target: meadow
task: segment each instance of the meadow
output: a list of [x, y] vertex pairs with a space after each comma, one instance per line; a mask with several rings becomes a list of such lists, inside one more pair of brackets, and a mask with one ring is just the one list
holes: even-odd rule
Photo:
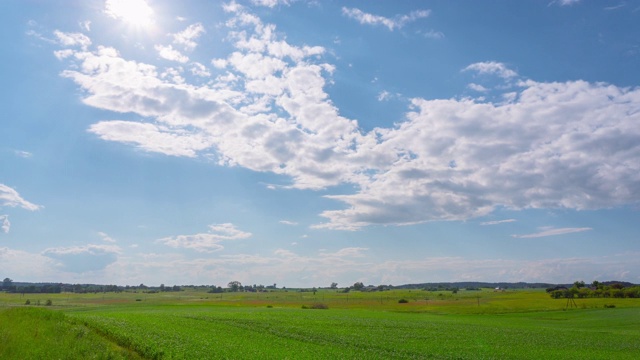
[[[561, 299], [553, 299], [543, 290], [518, 289], [501, 292], [485, 289], [480, 291], [438, 292], [407, 290], [339, 293], [334, 290], [322, 289], [315, 293], [292, 290], [261, 293], [230, 293], [214, 294], [194, 289], [173, 293], [139, 293], [51, 294], [0, 294], [0, 358], [5, 359], [269, 359], [575, 359], [640, 359], [640, 299], [610, 298], [575, 299], [576, 307]], [[47, 300], [51, 300], [51, 306], [45, 306]], [[24, 305], [28, 297], [30, 305]]]

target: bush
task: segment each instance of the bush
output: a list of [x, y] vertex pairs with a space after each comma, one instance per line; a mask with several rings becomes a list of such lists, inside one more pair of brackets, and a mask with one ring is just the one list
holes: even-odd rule
[[397, 302], [403, 304], [405, 303], [408, 303], [409, 301], [403, 298], [404, 299], [401, 299]]
[[25, 303], [25, 305], [30, 305], [31, 303], [29, 299], [27, 299]]
[[617, 307], [613, 304], [604, 304], [604, 308], [614, 308]]
[[52, 304], [52, 300], [48, 299], [45, 304], [45, 306], [51, 306]]
[[327, 305], [323, 303], [315, 303], [311, 305], [302, 305], [302, 309], [328, 309], [328, 305]]

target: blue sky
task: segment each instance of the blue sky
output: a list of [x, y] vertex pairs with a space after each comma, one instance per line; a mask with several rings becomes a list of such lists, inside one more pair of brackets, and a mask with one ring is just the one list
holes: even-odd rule
[[0, 132], [0, 276], [20, 281], [57, 281], [78, 283], [226, 285], [230, 281], [293, 287], [365, 284], [395, 284], [446, 281], [498, 281], [559, 282], [623, 280], [640, 283], [640, 213], [640, 1], [307, 1], [299, 0], [195, 1], [131, 0], [59, 1], [11, 0], [0, 3], [3, 44]]

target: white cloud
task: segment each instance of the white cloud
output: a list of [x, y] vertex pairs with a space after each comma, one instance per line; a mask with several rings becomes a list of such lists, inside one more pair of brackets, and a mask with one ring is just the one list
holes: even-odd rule
[[168, 246], [176, 248], [186, 248], [193, 249], [199, 252], [211, 252], [225, 248], [220, 243], [224, 241], [232, 240], [245, 239], [251, 237], [251, 233], [242, 231], [236, 228], [235, 225], [229, 223], [209, 225], [210, 231], [207, 233], [200, 233], [192, 235], [181, 235], [159, 239], [158, 242], [162, 243]]
[[19, 157], [24, 158], [30, 158], [34, 155], [30, 152], [21, 150], [14, 150], [14, 154]]
[[558, 0], [554, 1], [556, 2], [561, 6], [570, 6], [578, 3], [582, 0]]
[[99, 237], [105, 242], [111, 243], [115, 243], [116, 241], [116, 240], [112, 238], [107, 234], [103, 232], [98, 232]]
[[512, 219], [504, 219], [506, 220], [502, 220], [483, 222], [479, 224], [484, 226], [488, 225], [496, 225], [504, 223], [516, 222], [518, 220]]
[[299, 224], [296, 222], [286, 220], [282, 220], [280, 221], [279, 222], [279, 223], [287, 225], [289, 225], [294, 226]]
[[288, 5], [290, 4], [290, 0], [251, 0], [252, 3], [256, 5], [272, 8], [278, 5]]
[[197, 44], [195, 40], [202, 35], [205, 31], [204, 27], [200, 22], [195, 24], [189, 25], [186, 29], [178, 33], [172, 35], [174, 39], [172, 43], [183, 46], [185, 50], [190, 51], [196, 48]]
[[33, 211], [38, 210], [42, 208], [42, 206], [34, 204], [22, 198], [16, 190], [10, 187], [0, 183], [0, 207], [6, 206], [11, 207], [19, 207], [28, 210]]
[[582, 228], [553, 228], [544, 230], [540, 232], [536, 233], [521, 235], [512, 235], [512, 237], [517, 238], [535, 238], [553, 236], [568, 234], [572, 233], [589, 231], [593, 229], [588, 227], [584, 227]]
[[85, 20], [87, 21], [83, 21], [79, 22], [79, 26], [84, 30], [88, 32], [91, 31], [91, 23], [93, 23], [89, 20]]
[[79, 33], [67, 33], [56, 30], [54, 34], [58, 40], [59, 43], [64, 46], [78, 46], [84, 50], [86, 50], [88, 46], [90, 46], [92, 42], [86, 35]]
[[[279, 38], [274, 28], [234, 3], [224, 7], [234, 18], [227, 23], [235, 49], [227, 58], [213, 61], [214, 66], [226, 68], [227, 73], [204, 86], [166, 81], [153, 65], [124, 60], [114, 49], [100, 47], [94, 52], [75, 52], [75, 62], [62, 74], [76, 82], [85, 92], [83, 101], [88, 105], [105, 110], [141, 115], [141, 122], [115, 120], [96, 123], [88, 129], [105, 140], [129, 143], [142, 150], [175, 156], [196, 157], [215, 153], [218, 164], [283, 175], [291, 179], [290, 188], [325, 189], [344, 184], [354, 185], [354, 192], [326, 196], [340, 203], [341, 208], [322, 212], [328, 222], [315, 227], [351, 230], [374, 224], [409, 224], [438, 220], [461, 220], [489, 214], [497, 207], [512, 209], [541, 208], [595, 209], [640, 203], [640, 111], [640, 89], [617, 87], [609, 84], [580, 81], [544, 83], [521, 79], [498, 104], [471, 98], [454, 99], [413, 99], [405, 120], [391, 127], [362, 132], [356, 121], [342, 117], [324, 89], [334, 67], [321, 61], [322, 48], [294, 46]], [[500, 62], [479, 62], [462, 70], [496, 75], [509, 81], [520, 76]]]
[[115, 120], [110, 121], [103, 121], [90, 126], [89, 131], [97, 135], [104, 140], [123, 142], [133, 144], [146, 151], [162, 153], [166, 155], [179, 156], [194, 157], [197, 151], [208, 148], [210, 145], [203, 136], [193, 135], [186, 133], [177, 133], [166, 128], [147, 123], [143, 123]]
[[115, 245], [101, 245], [90, 244], [81, 246], [50, 248], [45, 250], [40, 254], [56, 261], [56, 265], [65, 270], [75, 273], [83, 273], [103, 270], [109, 265], [115, 262], [121, 252], [121, 248]]
[[480, 62], [472, 64], [463, 69], [463, 71], [472, 71], [476, 72], [480, 74], [487, 74], [498, 75], [498, 76], [506, 79], [518, 76], [516, 72], [508, 68], [505, 64], [499, 62], [491, 61], [489, 62]]
[[191, 70], [192, 74], [200, 77], [207, 78], [211, 76], [211, 74], [206, 67], [202, 64], [195, 62], [191, 64]]
[[35, 254], [20, 250], [11, 249], [6, 247], [0, 247], [0, 264], [2, 264], [2, 272], [8, 274], [20, 274], [20, 281], [48, 281], [57, 282], [61, 281], [59, 275], [56, 271], [55, 262], [51, 259], [40, 254]]
[[171, 45], [166, 46], [160, 45], [155, 45], [155, 48], [161, 58], [163, 58], [167, 60], [174, 61], [182, 63], [186, 63], [189, 59], [189, 58], [173, 48]]
[[0, 225], [2, 232], [7, 233], [11, 230], [10, 229], [11, 224], [9, 220], [9, 216], [7, 215], [0, 215], [0, 220], [2, 220], [2, 222]]
[[470, 89], [479, 92], [486, 92], [490, 90], [479, 84], [471, 83], [466, 86]]
[[388, 101], [391, 96], [391, 94], [387, 91], [382, 91], [378, 94], [378, 98], [377, 96], [378, 101]]
[[386, 27], [391, 31], [402, 28], [406, 25], [419, 19], [428, 17], [431, 11], [427, 10], [417, 10], [405, 15], [397, 15], [393, 18], [389, 18], [364, 12], [361, 9], [342, 7], [342, 14], [357, 21], [361, 24], [374, 25], [382, 25]]

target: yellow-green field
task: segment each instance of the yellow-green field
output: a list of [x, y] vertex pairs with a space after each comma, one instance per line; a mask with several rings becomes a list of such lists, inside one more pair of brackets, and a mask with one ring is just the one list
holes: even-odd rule
[[[50, 358], [71, 359], [107, 359], [130, 358], [163, 359], [444, 359], [606, 359], [640, 359], [640, 299], [608, 298], [575, 299], [576, 306], [568, 306], [566, 299], [553, 299], [543, 290], [510, 290], [500, 293], [486, 288], [481, 291], [438, 292], [400, 290], [344, 293], [322, 289], [316, 293], [280, 290], [266, 293], [230, 293], [216, 294], [188, 289], [175, 293], [24, 294], [0, 294], [0, 359]], [[318, 303], [329, 309], [313, 309]], [[32, 305], [24, 305], [28, 298]], [[51, 299], [52, 306], [44, 306]]]

